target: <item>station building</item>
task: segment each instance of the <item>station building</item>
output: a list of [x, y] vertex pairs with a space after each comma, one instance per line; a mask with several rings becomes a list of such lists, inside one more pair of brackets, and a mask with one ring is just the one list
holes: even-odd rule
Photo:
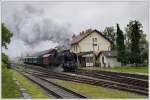
[[[111, 41], [107, 38], [99, 31], [95, 29], [96, 30], [89, 29], [88, 30], [81, 32], [80, 33], [80, 34], [76, 36], [74, 34], [72, 37], [71, 46], [70, 51], [71, 51], [77, 54], [77, 58], [78, 64], [84, 67], [91, 67], [97, 65], [100, 67], [110, 67], [121, 65], [116, 59], [116, 54], [115, 52], [111, 52], [112, 42], [113, 41]], [[113, 55], [113, 57], [110, 57], [106, 56], [106, 53]], [[111, 58], [113, 59], [110, 59]]]

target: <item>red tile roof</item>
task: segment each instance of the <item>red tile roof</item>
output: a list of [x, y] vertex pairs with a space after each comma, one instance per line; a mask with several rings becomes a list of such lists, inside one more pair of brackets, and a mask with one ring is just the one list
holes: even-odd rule
[[111, 41], [102, 34], [102, 33], [95, 29], [96, 30], [93, 30], [89, 32], [81, 33], [78, 35], [73, 37], [71, 43], [71, 45], [79, 43], [79, 42], [89, 35], [94, 32], [96, 32], [107, 40], [111, 43], [113, 42]]

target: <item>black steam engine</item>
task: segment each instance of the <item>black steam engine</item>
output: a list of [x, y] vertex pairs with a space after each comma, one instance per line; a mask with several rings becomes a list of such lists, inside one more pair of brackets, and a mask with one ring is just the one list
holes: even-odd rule
[[38, 54], [31, 56], [29, 56], [24, 58], [24, 63], [29, 64], [38, 65], [42, 66], [46, 68], [49, 68], [61, 66], [64, 70], [65, 71], [75, 71], [77, 67], [77, 59], [76, 54], [71, 52], [68, 50], [66, 50], [59, 52], [55, 49], [50, 49], [52, 50], [49, 50], [45, 52], [41, 52]]
[[[77, 67], [77, 58], [75, 53], [71, 53], [70, 51], [64, 51], [60, 53], [61, 57], [60, 55], [60, 62], [61, 60], [60, 64], [63, 64], [61, 66], [63, 67], [64, 71], [75, 71]], [[59, 57], [58, 56], [58, 58], [59, 58]]]

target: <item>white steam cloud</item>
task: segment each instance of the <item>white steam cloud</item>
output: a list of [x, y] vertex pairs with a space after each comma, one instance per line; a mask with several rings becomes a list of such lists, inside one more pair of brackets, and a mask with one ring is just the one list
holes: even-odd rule
[[55, 43], [58, 43], [60, 47], [68, 48], [69, 46], [70, 39], [73, 33], [70, 28], [71, 27], [66, 24], [60, 23], [56, 21], [56, 20], [49, 17], [46, 17], [44, 13], [45, 13], [43, 9], [39, 9], [34, 7], [30, 5], [25, 5], [22, 10], [17, 10], [13, 13], [12, 20], [13, 26], [11, 26], [13, 30], [14, 36], [20, 39], [27, 45], [31, 48], [33, 48], [35, 47], [41, 42], [49, 40]]

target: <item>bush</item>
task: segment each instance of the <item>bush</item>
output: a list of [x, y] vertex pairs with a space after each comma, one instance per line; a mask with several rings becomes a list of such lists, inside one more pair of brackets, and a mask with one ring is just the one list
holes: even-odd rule
[[148, 64], [148, 50], [146, 48], [141, 54], [141, 62], [145, 64]]
[[19, 91], [15, 82], [12, 77], [12, 72], [11, 74], [10, 69], [7, 69], [6, 64], [3, 63], [2, 66], [2, 98], [16, 98], [21, 97], [21, 95]]
[[2, 60], [3, 66], [1, 67], [8, 67], [9, 63], [8, 56], [3, 53], [2, 54]]
[[100, 67], [100, 62], [99, 61], [95, 61], [95, 67]]
[[9, 63], [8, 56], [3, 53], [2, 54], [2, 98], [14, 98], [21, 97], [21, 95], [14, 80], [13, 81], [12, 73], [11, 73], [9, 68], [8, 70], [9, 66]]

